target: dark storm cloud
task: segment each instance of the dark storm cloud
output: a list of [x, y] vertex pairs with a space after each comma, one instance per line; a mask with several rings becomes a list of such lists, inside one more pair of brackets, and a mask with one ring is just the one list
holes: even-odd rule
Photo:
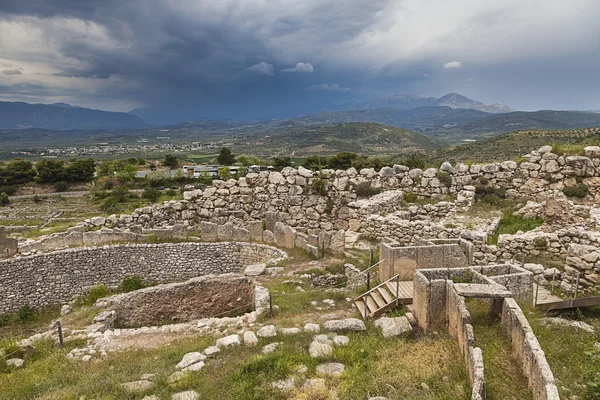
[[[3, 60], [11, 63], [0, 75], [0, 84], [10, 93], [22, 93], [35, 96], [36, 85], [40, 85], [38, 96], [43, 101], [52, 90], [88, 105], [109, 103], [111, 99], [138, 106], [176, 109], [187, 118], [266, 117], [314, 112], [348, 100], [405, 92], [434, 95], [461, 90], [484, 101], [502, 101], [524, 108], [559, 107], [563, 104], [576, 105], [568, 91], [568, 83], [588, 81], [579, 97], [588, 101], [600, 88], [594, 72], [557, 61], [584, 58], [595, 66], [600, 62], [595, 19], [600, 13], [593, 0], [575, 0], [567, 7], [558, 0], [548, 0], [547, 10], [540, 11], [532, 0], [509, 4], [501, 0], [458, 0], [455, 5], [383, 0], [341, 2], [330, 0], [215, 1], [181, 0], [0, 0], [0, 68]], [[534, 95], [541, 85], [544, 92], [561, 90], [555, 97]], [[600, 108], [600, 104], [581, 104], [579, 108]], [[538, 76], [552, 76], [544, 83]], [[560, 33], [549, 27], [561, 25]], [[511, 99], [510, 90], [520, 94]], [[543, 73], [530, 73], [538, 67]]]

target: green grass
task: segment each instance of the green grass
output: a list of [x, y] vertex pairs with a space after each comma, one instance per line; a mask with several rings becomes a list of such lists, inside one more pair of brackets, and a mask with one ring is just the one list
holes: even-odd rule
[[[0, 399], [79, 399], [82, 395], [89, 399], [139, 399], [150, 393], [159, 395], [161, 399], [169, 399], [174, 392], [192, 389], [198, 391], [203, 399], [307, 399], [334, 399], [346, 400], [363, 399], [373, 396], [386, 396], [390, 399], [430, 399], [461, 400], [470, 398], [468, 377], [456, 341], [443, 334], [435, 338], [405, 339], [385, 339], [370, 325], [367, 333], [351, 333], [349, 346], [335, 348], [333, 356], [326, 359], [313, 359], [308, 356], [308, 347], [313, 337], [309, 333], [261, 340], [259, 347], [241, 347], [224, 351], [214, 359], [208, 361], [204, 369], [187, 377], [175, 386], [167, 385], [167, 378], [185, 353], [200, 350], [214, 343], [215, 337], [187, 337], [157, 349], [129, 350], [109, 354], [108, 358], [86, 363], [66, 358], [66, 350], [44, 349], [22, 369], [10, 373], [0, 372]], [[305, 378], [315, 378], [317, 363], [333, 361], [344, 363], [346, 370], [340, 378], [326, 378], [327, 392], [308, 394], [300, 388]], [[120, 387], [121, 383], [140, 379], [143, 373], [156, 373], [155, 386], [149, 393], [129, 394]], [[291, 393], [285, 394], [271, 388], [271, 382], [295, 376], [297, 385]], [[260, 354], [263, 345], [274, 341], [283, 342], [276, 351], [267, 355]], [[305, 373], [298, 373], [296, 369], [302, 365], [308, 368]], [[421, 383], [428, 384], [429, 390], [422, 389]], [[337, 397], [331, 395], [336, 391]]]
[[527, 232], [543, 224], [544, 220], [541, 217], [527, 218], [509, 211], [502, 216], [498, 228], [494, 234], [489, 240], [489, 244], [497, 244], [499, 235], [502, 234], [514, 234], [519, 231]]
[[[596, 398], [586, 393], [584, 373], [592, 368], [593, 362], [585, 353], [594, 351], [594, 343], [598, 340], [596, 334], [589, 333], [570, 327], [564, 327], [542, 324], [539, 319], [546, 316], [542, 312], [536, 311], [528, 316], [531, 326], [546, 355], [548, 362], [555, 377], [561, 398], [574, 398], [594, 400]], [[557, 316], [573, 320], [581, 320], [593, 326], [597, 332], [600, 327], [600, 307], [596, 306], [568, 312], [563, 312]]]
[[532, 393], [528, 386], [527, 378], [523, 375], [521, 363], [514, 356], [510, 337], [503, 332], [499, 316], [490, 312], [490, 302], [480, 299], [467, 299], [467, 307], [471, 314], [476, 346], [482, 348], [485, 372], [485, 379], [487, 399], [492, 400], [496, 399], [501, 400], [507, 399], [524, 400], [533, 399]]

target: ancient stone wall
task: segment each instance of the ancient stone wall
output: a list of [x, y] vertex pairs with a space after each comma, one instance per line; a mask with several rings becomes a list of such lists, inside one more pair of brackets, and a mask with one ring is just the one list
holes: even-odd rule
[[426, 269], [443, 267], [448, 268], [453, 268], [466, 267], [468, 264], [468, 258], [459, 244], [459, 240], [454, 240], [454, 243], [449, 243], [413, 246], [406, 247], [387, 243], [380, 243], [380, 259], [382, 261], [379, 267], [380, 275], [382, 279], [389, 279], [398, 274], [401, 281], [412, 280], [414, 274], [417, 269]]
[[17, 253], [18, 249], [18, 243], [17, 239], [9, 238], [6, 237], [6, 232], [4, 228], [0, 227], [0, 259], [7, 258], [11, 257]]
[[286, 254], [280, 250], [267, 245], [229, 242], [215, 243], [187, 243], [167, 244], [133, 244], [63, 250], [0, 261], [0, 314], [12, 312], [25, 305], [36, 308], [48, 306], [70, 301], [76, 296], [86, 294], [92, 286], [99, 284], [117, 286], [125, 277], [136, 275], [148, 282], [168, 282], [184, 280], [203, 275], [242, 272], [246, 265], [284, 258]]
[[137, 327], [155, 325], [169, 321], [175, 323], [216, 316], [220, 316], [232, 311], [237, 310], [239, 314], [253, 308], [253, 287], [252, 282], [249, 278], [235, 274], [211, 275], [191, 279], [184, 282], [159, 285], [109, 297], [99, 300], [96, 305], [116, 312], [115, 324], [119, 327]]
[[554, 377], [543, 351], [530, 325], [518, 304], [514, 299], [506, 298], [504, 301], [502, 313], [502, 323], [504, 331], [511, 339], [513, 352], [522, 365], [524, 375], [528, 378], [529, 384], [532, 390], [534, 400], [559, 400], [560, 398]]

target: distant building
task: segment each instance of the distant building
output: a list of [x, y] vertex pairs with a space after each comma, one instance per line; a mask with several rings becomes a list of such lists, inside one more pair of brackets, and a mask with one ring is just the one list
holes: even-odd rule
[[[198, 178], [206, 174], [212, 177], [218, 177], [218, 170], [224, 166], [218, 165], [195, 165], [193, 166], [183, 166], [183, 171], [184, 175], [191, 176]], [[236, 166], [229, 166], [231, 174], [236, 174], [239, 170], [240, 167]]]

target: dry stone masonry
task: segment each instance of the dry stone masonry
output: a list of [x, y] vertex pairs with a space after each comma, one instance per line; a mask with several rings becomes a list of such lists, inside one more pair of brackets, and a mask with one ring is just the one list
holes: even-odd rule
[[91, 287], [98, 284], [117, 286], [126, 277], [137, 275], [147, 282], [162, 282], [179, 281], [210, 274], [242, 273], [247, 265], [262, 262], [276, 262], [286, 257], [284, 252], [274, 247], [258, 244], [223, 242], [213, 243], [133, 244], [63, 250], [54, 252], [0, 261], [0, 314], [13, 312], [25, 305], [37, 308], [68, 302], [76, 296], [86, 294]]

